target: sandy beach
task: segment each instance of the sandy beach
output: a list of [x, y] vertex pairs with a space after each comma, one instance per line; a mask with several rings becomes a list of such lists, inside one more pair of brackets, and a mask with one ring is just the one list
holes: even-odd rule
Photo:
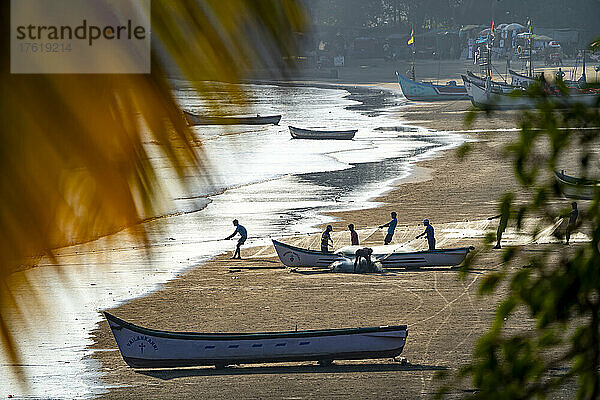
[[[103, 396], [113, 399], [146, 398], [278, 398], [297, 399], [320, 398], [430, 398], [438, 385], [433, 376], [440, 370], [456, 371], [470, 359], [474, 343], [488, 327], [502, 292], [483, 299], [476, 294], [484, 274], [501, 266], [501, 252], [492, 250], [483, 251], [474, 268], [464, 279], [459, 279], [457, 270], [445, 267], [386, 271], [378, 274], [337, 274], [314, 270], [290, 271], [280, 263], [271, 246], [242, 249], [242, 261], [230, 260], [231, 252], [188, 271], [152, 294], [129, 302], [109, 311], [122, 318], [147, 327], [178, 331], [233, 332], [292, 330], [407, 324], [410, 333], [402, 356], [408, 360], [407, 366], [388, 359], [336, 362], [333, 366], [322, 367], [312, 363], [242, 365], [219, 370], [210, 367], [163, 370], [133, 370], [121, 358], [107, 323], [101, 323], [94, 333], [94, 358], [99, 361], [105, 382], [115, 387]], [[410, 241], [415, 248], [425, 248], [426, 240], [413, 240], [423, 229], [422, 220], [427, 217], [436, 229], [438, 247], [473, 246], [481, 250], [484, 232], [495, 231], [497, 222], [486, 219], [497, 214], [497, 199], [508, 189], [523, 197], [514, 179], [510, 162], [501, 151], [517, 134], [516, 112], [501, 112], [489, 117], [482, 115], [466, 130], [463, 118], [472, 105], [467, 101], [413, 104], [398, 109], [396, 118], [430, 129], [468, 134], [473, 140], [472, 151], [460, 161], [455, 150], [446, 151], [415, 165], [409, 177], [396, 183], [397, 187], [376, 199], [380, 206], [372, 209], [334, 213], [335, 247], [349, 244], [348, 222], [356, 226], [364, 244], [382, 244], [384, 232], [375, 228], [388, 221], [390, 212], [397, 211], [399, 223], [394, 240], [398, 243]], [[509, 324], [509, 329], [531, 329], [531, 322], [526, 315], [517, 314]], [[285, 239], [291, 243], [316, 248], [317, 235]], [[550, 247], [559, 252], [563, 247], [558, 244], [523, 244], [524, 253]], [[574, 392], [556, 393], [556, 398], [571, 398]], [[380, 83], [382, 88], [397, 84], [389, 79]], [[434, 65], [424, 74], [431, 77], [439, 67]], [[507, 235], [507, 240], [519, 244], [520, 237]], [[564, 199], [555, 199], [558, 205], [566, 204]], [[458, 395], [469, 385], [460, 388], [453, 394]]]

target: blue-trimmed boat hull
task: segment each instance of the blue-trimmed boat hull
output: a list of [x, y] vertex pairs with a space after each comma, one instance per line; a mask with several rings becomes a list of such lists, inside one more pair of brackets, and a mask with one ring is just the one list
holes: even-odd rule
[[418, 101], [431, 101], [454, 100], [468, 100], [469, 97], [464, 86], [454, 85], [438, 85], [428, 82], [416, 82], [401, 74], [397, 73], [399, 84], [405, 97], [409, 100]]

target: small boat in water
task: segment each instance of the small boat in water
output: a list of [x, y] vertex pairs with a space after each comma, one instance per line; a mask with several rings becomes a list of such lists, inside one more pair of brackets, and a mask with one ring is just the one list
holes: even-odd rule
[[351, 140], [355, 135], [358, 129], [350, 130], [329, 131], [321, 130], [312, 130], [293, 127], [289, 125], [289, 128], [292, 138], [299, 139], [324, 139], [347, 140]]
[[270, 125], [268, 124], [278, 125], [282, 115], [264, 116], [239, 116], [241, 117], [233, 116], [222, 117], [212, 116], [203, 116], [184, 111], [183, 111], [186, 119], [189, 125]]
[[563, 194], [567, 198], [589, 200], [593, 200], [595, 191], [600, 189], [600, 181], [596, 180], [584, 179], [573, 177], [565, 174], [564, 170], [560, 172], [554, 171], [557, 180]]
[[[473, 247], [420, 251], [416, 251], [406, 246], [373, 246], [372, 261], [380, 262], [383, 268], [419, 267], [440, 266], [453, 266], [461, 264]], [[289, 267], [328, 267], [336, 261], [354, 260], [356, 250], [365, 246], [346, 246], [333, 253], [329, 253], [301, 248], [273, 240], [274, 247], [282, 263]]]
[[347, 360], [385, 358], [393, 358], [402, 353], [407, 338], [408, 330], [406, 325], [357, 328], [253, 333], [208, 333], [174, 332], [144, 328], [125, 321], [105, 312], [106, 317], [122, 356], [128, 365], [135, 368], [162, 368], [211, 365], [221, 369], [227, 365], [278, 362], [303, 361], [318, 361], [323, 364], [328, 364], [335, 360]]
[[465, 86], [458, 86], [455, 81], [451, 81], [446, 85], [439, 85], [428, 82], [417, 82], [397, 72], [396, 72], [400, 86], [404, 95], [408, 100], [419, 101], [461, 100], [469, 100]]

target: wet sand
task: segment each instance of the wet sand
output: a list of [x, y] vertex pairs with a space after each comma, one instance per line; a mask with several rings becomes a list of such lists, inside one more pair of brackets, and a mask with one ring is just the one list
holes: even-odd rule
[[[162, 370], [133, 370], [121, 358], [106, 321], [95, 332], [95, 348], [100, 350], [93, 355], [100, 363], [107, 382], [115, 386], [105, 398], [285, 398], [292, 399], [325, 398], [430, 398], [438, 385], [433, 376], [440, 370], [455, 371], [469, 360], [477, 337], [487, 329], [502, 292], [486, 298], [477, 297], [478, 285], [487, 272], [500, 267], [500, 251], [484, 251], [471, 272], [462, 280], [453, 268], [433, 268], [393, 270], [378, 274], [334, 274], [310, 269], [294, 271], [284, 268], [275, 255], [272, 246], [242, 250], [243, 261], [230, 260], [231, 252], [189, 271], [148, 296], [134, 300], [110, 311], [120, 317], [143, 326], [177, 331], [242, 332], [308, 329], [407, 324], [410, 332], [403, 355], [409, 362], [404, 366], [392, 360], [337, 361], [333, 366], [321, 367], [313, 363], [246, 365], [219, 370], [209, 367]], [[422, 229], [421, 220], [428, 217], [436, 230], [439, 247], [472, 245], [481, 249], [481, 231], [495, 231], [496, 223], [485, 218], [497, 214], [497, 198], [508, 189], [522, 196], [512, 176], [512, 165], [500, 150], [518, 133], [510, 132], [472, 132], [473, 150], [466, 159], [459, 161], [455, 150], [438, 154], [435, 158], [419, 163], [414, 174], [378, 200], [381, 207], [333, 214], [339, 221], [334, 223], [336, 246], [348, 244], [349, 236], [344, 230], [350, 221], [356, 225], [365, 244], [381, 244], [385, 233], [375, 227], [387, 222], [391, 211], [398, 212], [399, 226], [394, 239], [399, 243], [411, 240], [415, 248], [424, 248], [425, 240], [412, 240]], [[465, 112], [471, 107], [469, 101], [413, 104], [398, 110], [398, 117], [432, 129], [462, 131]], [[487, 130], [516, 128], [515, 113], [503, 111], [492, 118], [479, 118], [471, 129]], [[509, 329], [531, 329], [531, 322], [526, 316], [518, 314], [509, 324]], [[317, 248], [318, 235], [285, 240], [291, 243]], [[560, 249], [560, 244], [524, 245], [524, 252], [535, 251], [542, 246]], [[568, 391], [555, 396], [569, 398], [574, 394]]]

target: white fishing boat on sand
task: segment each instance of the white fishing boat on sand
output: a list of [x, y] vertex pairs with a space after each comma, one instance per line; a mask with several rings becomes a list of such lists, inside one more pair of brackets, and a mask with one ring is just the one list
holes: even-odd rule
[[277, 253], [282, 263], [289, 267], [329, 267], [334, 261], [341, 261], [345, 259], [344, 256], [333, 253], [324, 253], [320, 251], [300, 248], [274, 240], [272, 240]]
[[[485, 87], [487, 79], [485, 77], [479, 76], [475, 74], [470, 71], [467, 71], [467, 75], [461, 75], [462, 79], [465, 84], [465, 87], [468, 94], [469, 92], [468, 85], [472, 82]], [[504, 93], [509, 93], [516, 89], [520, 88], [503, 82], [490, 81], [490, 84], [496, 89], [500, 90]]]
[[[453, 266], [461, 264], [473, 247], [467, 247], [447, 249], [441, 249], [422, 251], [416, 251], [407, 246], [374, 246], [372, 257], [373, 262], [380, 262], [383, 268], [419, 267], [440, 266]], [[329, 253], [301, 248], [273, 240], [274, 247], [282, 263], [290, 267], [328, 267], [336, 261], [354, 260], [356, 250], [366, 246], [346, 246], [333, 253]]]
[[522, 109], [535, 107], [538, 102], [543, 101], [549, 101], [554, 103], [557, 108], [564, 108], [574, 104], [582, 104], [588, 106], [598, 106], [600, 99], [600, 95], [593, 93], [575, 93], [567, 95], [558, 94], [554, 95], [549, 95], [543, 98], [529, 97], [525, 89], [516, 89], [508, 94], [497, 89], [493, 86], [487, 87], [471, 81], [467, 89], [473, 105], [480, 108], [507, 109]]
[[563, 194], [566, 198], [586, 200], [592, 200], [596, 191], [600, 189], [600, 181], [588, 179], [584, 179], [566, 175], [563, 170], [562, 172], [555, 171], [555, 176], [558, 183]]
[[176, 332], [144, 328], [125, 321], [108, 313], [104, 313], [125, 363], [134, 368], [165, 368], [210, 365], [220, 368], [230, 365], [258, 363], [301, 361], [317, 361], [325, 366], [335, 360], [348, 360], [386, 358], [392, 358], [401, 354], [405, 345], [408, 333], [407, 325], [355, 328], [251, 333], [208, 333]]

